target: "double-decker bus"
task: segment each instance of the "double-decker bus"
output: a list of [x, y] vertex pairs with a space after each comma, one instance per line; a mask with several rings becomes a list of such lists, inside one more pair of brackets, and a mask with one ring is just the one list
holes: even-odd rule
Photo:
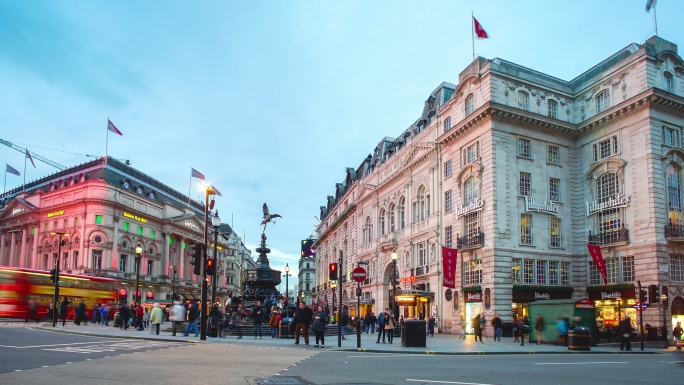
[[[49, 305], [54, 297], [54, 285], [51, 279], [49, 271], [15, 268], [0, 267], [0, 317], [39, 320], [49, 320]], [[59, 274], [59, 301], [66, 296], [69, 302], [69, 308], [67, 314], [67, 319], [74, 319], [74, 308], [82, 299], [85, 303], [88, 319], [92, 319], [92, 309], [95, 303], [117, 305], [117, 289], [121, 283], [115, 279], [69, 274]], [[33, 305], [36, 309], [35, 314], [30, 316], [30, 310]]]

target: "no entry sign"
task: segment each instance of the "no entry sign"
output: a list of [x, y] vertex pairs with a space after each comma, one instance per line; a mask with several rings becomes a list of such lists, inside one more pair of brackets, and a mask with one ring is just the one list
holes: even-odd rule
[[356, 267], [352, 272], [352, 278], [357, 282], [364, 282], [367, 276], [365, 269], [361, 267]]

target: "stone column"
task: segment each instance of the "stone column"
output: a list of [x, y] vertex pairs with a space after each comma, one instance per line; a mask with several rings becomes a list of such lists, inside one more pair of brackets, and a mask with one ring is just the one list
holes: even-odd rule
[[16, 232], [11, 232], [10, 241], [11, 239], [10, 248], [10, 252], [8, 260], [8, 266], [13, 267], [17, 267], [18, 265], [15, 255], [16, 253], [16, 249], [15, 245], [16, 239]]
[[183, 255], [183, 239], [184, 238], [180, 237], [175, 240], [179, 243], [176, 247], [176, 254], [174, 259], [178, 265], [178, 280], [186, 280], [186, 275], [185, 277], [186, 272]]
[[9, 266], [9, 260], [6, 256], [6, 252], [7, 252], [5, 245], [6, 241], [6, 232], [2, 231], [0, 235], [0, 266]]
[[27, 247], [27, 241], [29, 229], [25, 228], [22, 232], [22, 237], [20, 253], [19, 260], [19, 267], [26, 268], [31, 266], [28, 265], [29, 261], [29, 257]]
[[119, 216], [115, 215], [113, 217], [113, 226], [114, 230], [113, 237], [113, 244], [111, 253], [111, 257], [110, 264], [107, 266], [114, 269], [118, 269], [119, 251], [118, 253], [119, 235]]
[[33, 241], [31, 255], [30, 263], [29, 264], [30, 268], [37, 269], [39, 265], [38, 258], [39, 260], [37, 248], [38, 250], [40, 227], [38, 222], [35, 227], [35, 232], [33, 235]]
[[85, 245], [87, 240], [88, 234], [86, 234], [86, 228], [87, 212], [84, 212], [81, 218], [81, 233], [79, 249], [79, 254], [81, 261], [80, 265], [87, 269], [87, 257], [85, 253]]

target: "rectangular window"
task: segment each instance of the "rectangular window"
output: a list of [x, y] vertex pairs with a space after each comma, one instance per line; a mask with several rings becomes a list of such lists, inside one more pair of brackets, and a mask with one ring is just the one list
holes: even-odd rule
[[475, 161], [479, 156], [479, 142], [476, 142], [467, 148], [467, 163], [470, 163]]
[[65, 270], [69, 268], [68, 257], [68, 252], [63, 252], [62, 258], [63, 262], [62, 269]]
[[452, 246], [452, 236], [453, 238], [452, 226], [446, 226], [445, 229], [444, 239], [445, 245], [447, 248], [451, 248]]
[[518, 141], [518, 156], [526, 158], [531, 158], [531, 144], [530, 140], [526, 139], [519, 138]]
[[465, 285], [474, 285], [481, 284], [482, 278], [482, 263], [481, 259], [474, 260], [468, 261], [464, 263], [464, 268], [465, 278], [464, 276]]
[[558, 285], [559, 283], [559, 261], [549, 261], [548, 264], [548, 284], [551, 285]]
[[48, 265], [49, 258], [48, 254], [44, 254], [43, 257], [43, 270], [49, 270]]
[[449, 160], [448, 161], [444, 163], [444, 177], [447, 178], [451, 177], [452, 175], [452, 162], [453, 161]]
[[558, 105], [556, 101], [554, 100], [547, 100], [547, 116], [554, 119], [557, 119], [558, 114], [557, 113], [558, 109]]
[[155, 239], [156, 232], [154, 231], [156, 230], [150, 230], [150, 237], [151, 239]]
[[78, 260], [79, 252], [77, 251], [73, 251], [72, 255], [73, 267], [75, 269], [79, 268], [78, 267]]
[[452, 211], [452, 190], [449, 190], [445, 192], [445, 201], [444, 199], [445, 207], [445, 212], [448, 213]]
[[31, 235], [35, 235], [36, 231], [36, 227], [34, 226], [35, 227], [31, 227], [30, 233]]
[[596, 285], [603, 284], [602, 278], [594, 262], [590, 260], [589, 265], [589, 285]]
[[561, 199], [560, 183], [560, 179], [556, 178], [549, 178], [549, 199], [552, 201], [559, 202]]
[[635, 273], [634, 256], [626, 256], [622, 258], [622, 282], [633, 282], [635, 279]]
[[511, 273], [513, 284], [518, 284], [522, 283], [522, 259], [518, 258], [513, 258], [512, 261], [512, 269]]
[[664, 126], [663, 129], [663, 144], [673, 147], [679, 147], [679, 131], [676, 129], [669, 127]]
[[615, 155], [619, 153], [618, 136], [613, 136], [613, 137], [601, 141], [593, 145], [593, 160], [596, 161]]
[[128, 265], [128, 255], [122, 254], [119, 257], [119, 271], [126, 273], [126, 268]]
[[525, 110], [528, 110], [529, 106], [529, 95], [524, 91], [518, 91], [518, 108]]
[[520, 172], [519, 183], [519, 195], [522, 196], [530, 196], [531, 194], [531, 174], [526, 172]]
[[426, 243], [424, 242], [420, 242], [422, 243], [418, 243], [418, 255], [419, 257], [418, 266], [425, 266], [427, 263], [427, 254]]
[[524, 262], [523, 283], [526, 284], [534, 284], [535, 279], [534, 275], [534, 271], [535, 267], [534, 260], [530, 259], [525, 259]]
[[564, 285], [566, 286], [570, 285], [570, 263], [568, 262], [561, 262], [560, 267], [560, 285]]
[[154, 275], [154, 261], [152, 260], [147, 260], [147, 271], [146, 269], [147, 275], [152, 276]]
[[128, 222], [124, 222], [123, 225], [123, 231], [124, 231], [128, 232], [129, 230], [130, 224]]
[[614, 257], [615, 258], [605, 258], [608, 279], [608, 283], [619, 283], [620, 273], [620, 268], [619, 259]]
[[545, 285], [547, 282], [547, 261], [545, 260], [537, 260], [536, 263], [536, 283], [538, 284]]
[[520, 223], [520, 243], [524, 245], [532, 245], [532, 231], [531, 233], [532, 225], [532, 215], [528, 214], [521, 214]]
[[74, 225], [72, 226], [77, 227], [78, 225], [78, 217], [74, 217], [73, 220]]
[[561, 219], [552, 217], [550, 219], [550, 246], [558, 248], [562, 247], [561, 240]]
[[550, 145], [548, 147], [548, 155], [547, 162], [551, 164], [560, 164], [559, 153], [559, 147]]
[[96, 215], [95, 218], [95, 224], [102, 225], [103, 223], [103, 216], [101, 215]]
[[670, 261], [669, 272], [671, 281], [677, 281], [681, 282], [684, 281], [684, 254], [670, 254]]
[[143, 235], [143, 228], [142, 226], [138, 226], [137, 234], [141, 236]]

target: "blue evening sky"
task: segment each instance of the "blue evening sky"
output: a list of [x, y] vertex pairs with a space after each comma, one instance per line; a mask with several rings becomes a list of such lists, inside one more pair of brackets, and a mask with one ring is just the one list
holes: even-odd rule
[[[312, 235], [320, 207], [344, 178], [345, 167], [357, 167], [384, 136], [397, 136], [418, 118], [427, 97], [442, 81], [458, 83], [458, 74], [472, 61], [471, 10], [491, 37], [476, 41], [476, 53], [487, 58], [499, 57], [565, 80], [572, 79], [630, 43], [641, 43], [654, 34], [653, 13], [645, 13], [646, 0], [587, 0], [565, 1], [537, 0], [488, 0], [412, 1], [400, 0], [184, 1], [0, 0], [0, 137], [69, 167], [93, 159], [79, 154], [104, 155], [107, 117], [111, 119], [125, 135], [109, 135], [109, 155], [131, 161], [134, 167], [187, 195], [190, 184], [190, 166], [200, 171], [223, 193], [216, 206], [223, 220], [232, 222], [236, 231], [252, 247], [258, 243], [263, 202], [284, 217], [267, 230], [271, 267], [281, 270], [287, 262], [296, 270], [300, 240]], [[659, 36], [684, 45], [684, 30], [680, 24], [684, 1], [661, 0], [657, 7]], [[0, 165], [7, 163], [24, 172], [24, 155], [0, 144]], [[38, 161], [35, 170], [29, 163], [26, 181], [37, 179], [57, 170]], [[21, 185], [23, 178], [8, 174], [7, 188]], [[194, 185], [191, 194], [196, 200], [202, 195]]]

